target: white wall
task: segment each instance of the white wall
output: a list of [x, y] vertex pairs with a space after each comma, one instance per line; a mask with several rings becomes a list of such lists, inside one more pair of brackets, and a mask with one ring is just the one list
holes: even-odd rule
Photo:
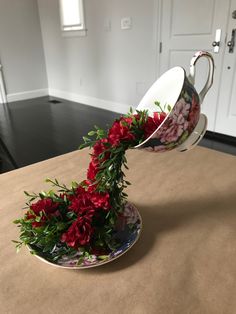
[[0, 57], [3, 68], [7, 91], [10, 100], [19, 99], [23, 94], [23, 98], [27, 98], [27, 96], [34, 97], [35, 95], [34, 91], [37, 90], [39, 93], [47, 90], [47, 80], [44, 55], [42, 43], [42, 38], [38, 13], [37, 0], [0, 0]]
[[[94, 105], [98, 104], [109, 109], [122, 112], [127, 110], [126, 106], [136, 105], [148, 87], [152, 84], [156, 77], [156, 32], [155, 17], [157, 13], [156, 0], [84, 0], [86, 24], [88, 31], [86, 37], [63, 37], [60, 30], [58, 0], [38, 0], [39, 12], [41, 24], [49, 87], [51, 94]], [[131, 16], [133, 25], [131, 30], [121, 30], [120, 25], [121, 17]], [[104, 23], [107, 19], [111, 21], [111, 32], [104, 31]]]

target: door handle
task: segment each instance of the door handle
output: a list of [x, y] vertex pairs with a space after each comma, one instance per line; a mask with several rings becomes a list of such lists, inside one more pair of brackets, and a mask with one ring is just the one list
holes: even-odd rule
[[220, 44], [219, 40], [217, 43], [215, 40], [212, 44], [213, 47], [219, 46]]
[[229, 53], [233, 53], [235, 44], [235, 41], [236, 29], [233, 29], [231, 35], [231, 40], [227, 42], [227, 46], [229, 47]]
[[215, 52], [213, 53], [218, 53], [219, 51], [220, 45], [221, 33], [221, 29], [217, 29], [215, 35], [215, 39], [212, 44], [213, 48], [214, 47], [213, 51]]

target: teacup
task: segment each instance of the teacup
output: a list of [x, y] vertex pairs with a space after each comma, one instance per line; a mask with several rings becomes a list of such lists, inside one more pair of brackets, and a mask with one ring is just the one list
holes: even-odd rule
[[[190, 73], [187, 78], [185, 70], [181, 67], [174, 67], [163, 74], [151, 87], [144, 96], [138, 106], [136, 110], [148, 110], [148, 114], [151, 115], [158, 110], [155, 102], [160, 103], [167, 116], [164, 120], [155, 131], [155, 132], [139, 145], [134, 148], [157, 152], [167, 151], [175, 148], [179, 151], [185, 151], [194, 147], [201, 140], [205, 133], [207, 126], [207, 117], [200, 113], [200, 107], [207, 92], [212, 85], [213, 81], [214, 67], [213, 57], [208, 52], [200, 51], [195, 54], [190, 63]], [[208, 77], [205, 85], [199, 95], [194, 87], [195, 81], [195, 63], [202, 57], [206, 57], [208, 61], [209, 65]]]

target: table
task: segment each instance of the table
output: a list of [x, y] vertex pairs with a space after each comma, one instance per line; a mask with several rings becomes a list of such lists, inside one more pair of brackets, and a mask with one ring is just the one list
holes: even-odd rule
[[55, 268], [30, 255], [25, 247], [17, 255], [12, 240], [18, 238], [18, 229], [11, 222], [22, 215], [21, 209], [24, 205], [24, 190], [37, 192], [50, 187], [43, 180], [48, 177], [55, 178], [68, 185], [72, 180], [84, 180], [89, 160], [89, 150], [83, 149], [0, 175], [0, 255], [1, 259], [0, 282], [0, 313], [45, 313], [49, 314], [68, 313], [90, 313], [167, 314], [171, 313], [176, 314], [217, 314], [236, 313], [236, 157], [204, 148], [198, 147], [188, 152], [180, 153], [174, 151], [158, 154], [135, 150], [128, 151], [127, 156], [130, 169], [127, 173], [127, 179], [133, 183], [127, 190], [130, 200], [139, 210], [143, 219], [143, 231], [139, 240], [132, 249], [116, 261], [97, 268], [77, 271]]

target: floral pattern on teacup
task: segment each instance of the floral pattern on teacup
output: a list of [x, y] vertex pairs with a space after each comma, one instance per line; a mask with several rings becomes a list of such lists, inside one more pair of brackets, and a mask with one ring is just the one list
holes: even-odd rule
[[194, 88], [187, 79], [185, 79], [184, 88], [181, 93], [179, 98], [170, 114], [164, 122], [156, 131], [148, 141], [141, 147], [148, 151], [157, 152], [164, 152], [172, 149], [180, 145], [187, 139], [194, 129], [199, 119], [200, 115], [200, 107], [199, 98], [197, 93]]

